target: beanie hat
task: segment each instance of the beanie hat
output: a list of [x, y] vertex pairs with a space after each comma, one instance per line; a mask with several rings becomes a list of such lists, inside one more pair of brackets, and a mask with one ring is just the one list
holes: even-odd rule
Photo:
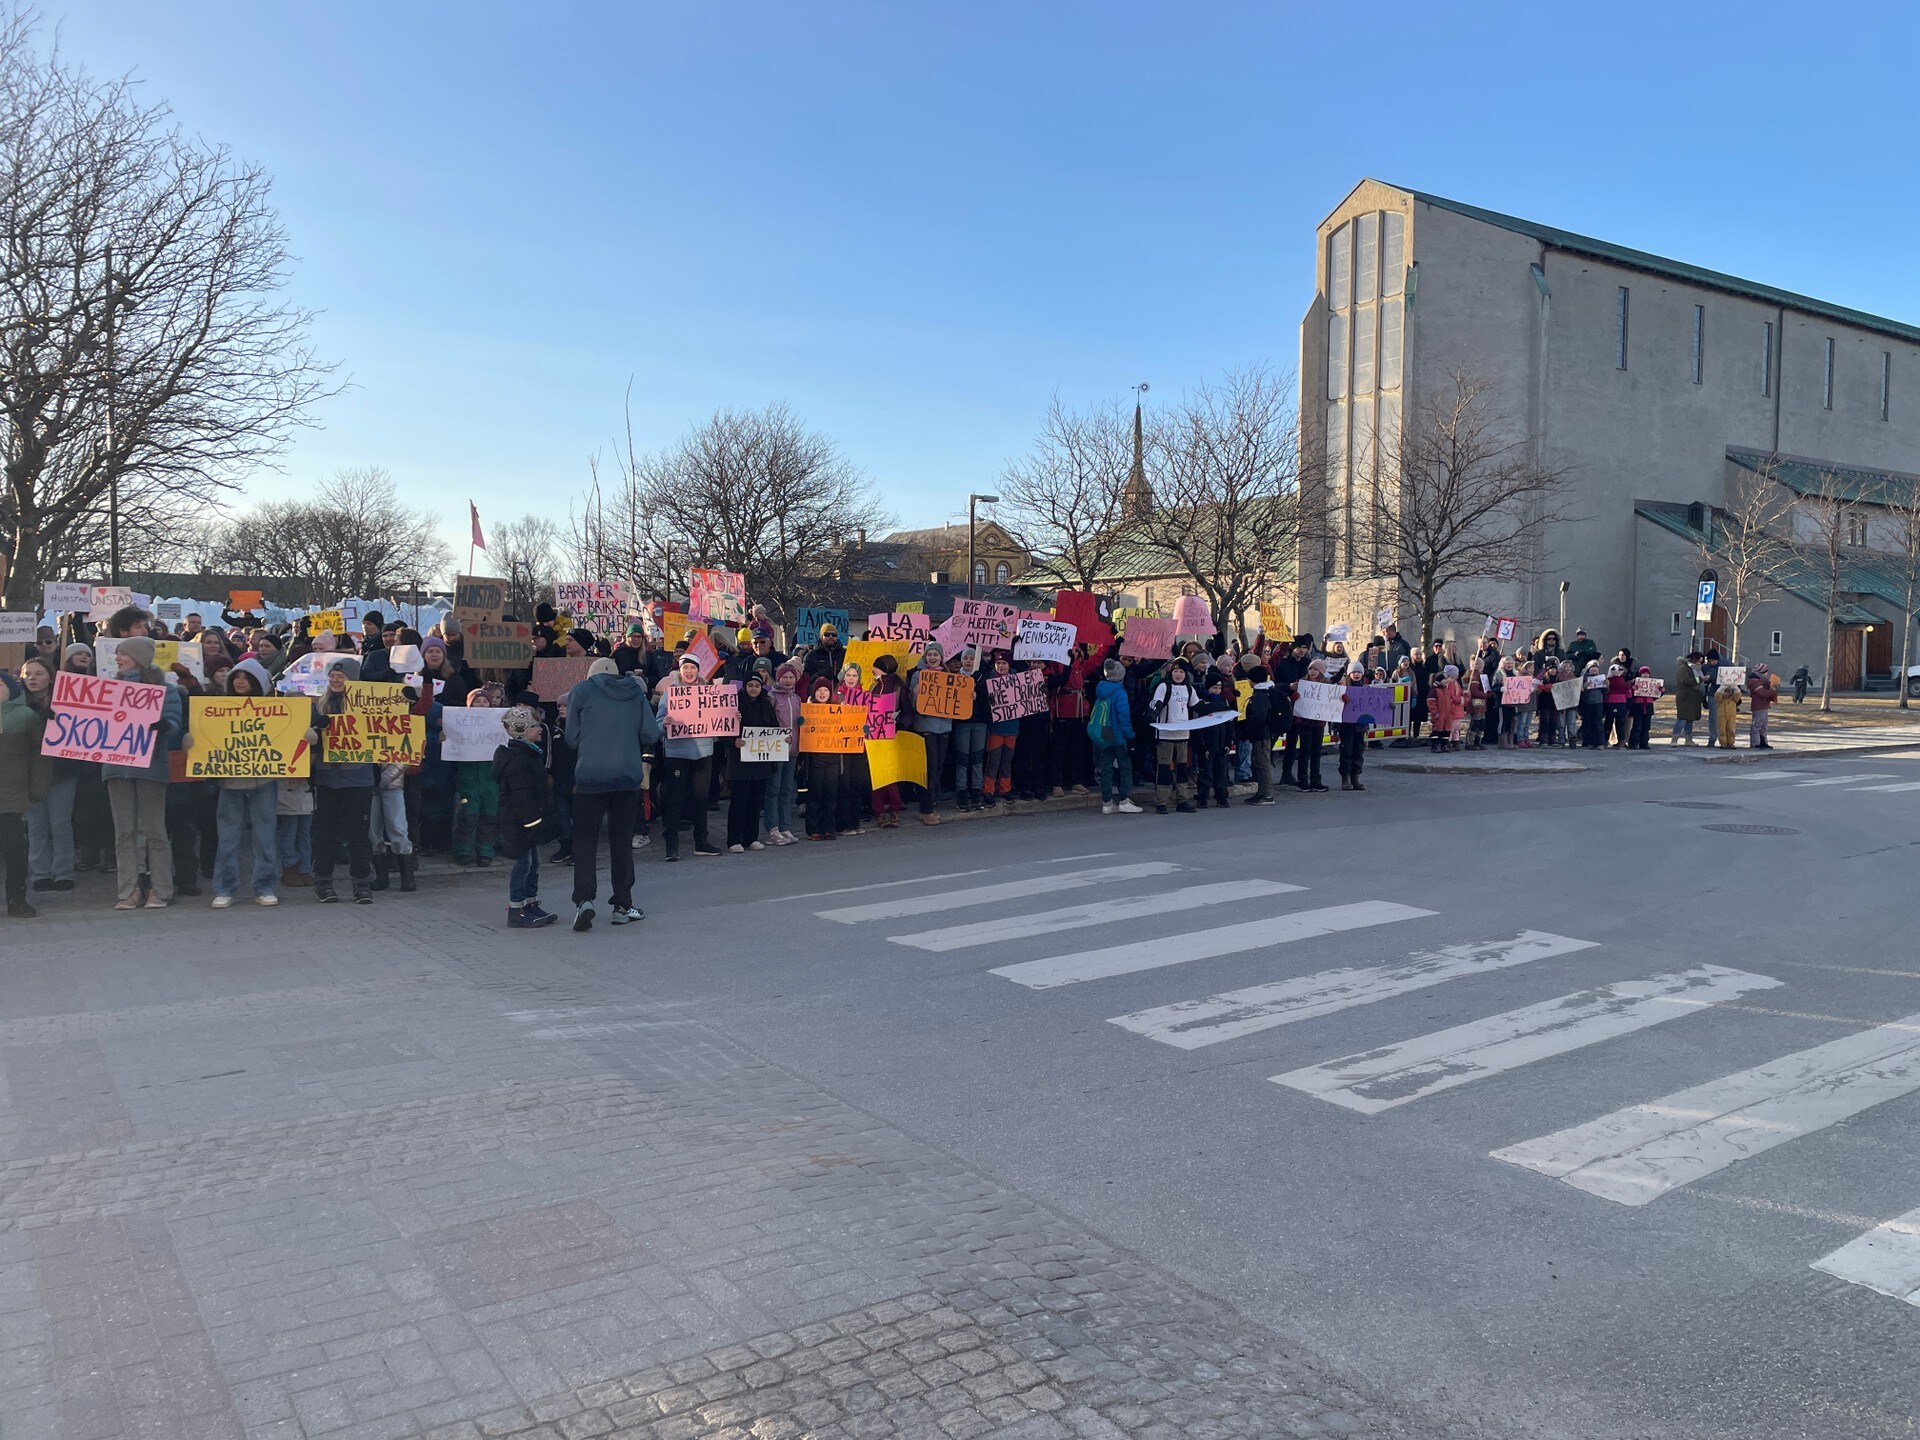
[[77, 654], [83, 654], [90, 658], [93, 654], [92, 647], [83, 643], [75, 643], [67, 645], [62, 653], [63, 664], [71, 662]]
[[343, 673], [348, 681], [359, 681], [361, 673], [361, 662], [357, 657], [347, 656], [342, 658], [329, 660], [326, 666], [328, 672], [337, 670]]
[[620, 672], [615, 661], [607, 657], [597, 657], [590, 664], [588, 673], [589, 677], [604, 675], [613, 675], [617, 676]]
[[1125, 668], [1118, 659], [1109, 659], [1104, 663], [1102, 672], [1105, 679], [1117, 682], [1123, 680], [1125, 673]]
[[1443, 667], [1443, 678], [1447, 680], [1456, 680], [1460, 672], [1458, 666], [1449, 664]]
[[152, 668], [155, 654], [155, 642], [147, 637], [128, 637], [120, 640], [118, 644], [118, 652], [126, 654], [142, 669]]
[[1265, 683], [1270, 679], [1270, 673], [1265, 665], [1254, 665], [1248, 669], [1248, 679], [1255, 685]]
[[522, 738], [533, 728], [541, 723], [541, 715], [530, 707], [523, 705], [516, 705], [505, 710], [501, 717], [502, 727], [511, 738]]
[[589, 630], [576, 626], [570, 630], [570, 636], [580, 644], [583, 649], [591, 650], [596, 642], [596, 636]]
[[754, 633], [750, 627], [743, 626], [737, 630], [736, 641], [739, 645], [750, 645], [754, 639]]

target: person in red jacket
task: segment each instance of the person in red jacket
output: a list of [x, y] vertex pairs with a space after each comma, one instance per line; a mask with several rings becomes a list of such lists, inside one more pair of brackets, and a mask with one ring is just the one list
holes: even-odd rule
[[1086, 723], [1091, 710], [1090, 690], [1100, 678], [1100, 667], [1089, 644], [1076, 645], [1073, 658], [1067, 666], [1048, 665], [1052, 732], [1049, 753], [1050, 787], [1054, 797], [1069, 791], [1076, 795], [1088, 794], [1090, 753], [1086, 735]]
[[1771, 707], [1779, 695], [1777, 683], [1766, 664], [1758, 663], [1752, 667], [1747, 679], [1747, 688], [1751, 710], [1750, 735], [1750, 749], [1772, 749], [1768, 739], [1768, 721]]

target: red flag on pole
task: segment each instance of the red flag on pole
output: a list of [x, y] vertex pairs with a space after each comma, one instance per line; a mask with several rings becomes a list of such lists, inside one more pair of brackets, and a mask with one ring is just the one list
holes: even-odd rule
[[470, 501], [471, 527], [471, 546], [482, 550], [486, 548], [476, 505]]

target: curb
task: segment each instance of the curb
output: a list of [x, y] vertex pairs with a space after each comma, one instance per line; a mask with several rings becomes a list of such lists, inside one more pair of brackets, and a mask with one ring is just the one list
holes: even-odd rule
[[1565, 774], [1584, 772], [1592, 768], [1584, 764], [1569, 762], [1536, 763], [1524, 766], [1480, 764], [1447, 765], [1414, 761], [1375, 761], [1368, 767], [1398, 772], [1463, 775], [1520, 775]]

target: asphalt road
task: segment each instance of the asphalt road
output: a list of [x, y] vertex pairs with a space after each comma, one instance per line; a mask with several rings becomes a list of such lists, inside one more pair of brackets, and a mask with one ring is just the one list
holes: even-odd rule
[[[1558, 1437], [1882, 1437], [1911, 1435], [1920, 1406], [1920, 1295], [1920, 1246], [1909, 1229], [1871, 1231], [1920, 1205], [1920, 960], [1913, 938], [1920, 753], [1710, 767], [1658, 753], [1574, 776], [1441, 777], [1373, 772], [1369, 789], [1191, 815], [1017, 817], [642, 873], [648, 998], [679, 1003], [744, 1044], [1205, 1289], [1372, 1388], [1472, 1432]], [[1728, 833], [1715, 825], [1776, 827], [1788, 833]]]

